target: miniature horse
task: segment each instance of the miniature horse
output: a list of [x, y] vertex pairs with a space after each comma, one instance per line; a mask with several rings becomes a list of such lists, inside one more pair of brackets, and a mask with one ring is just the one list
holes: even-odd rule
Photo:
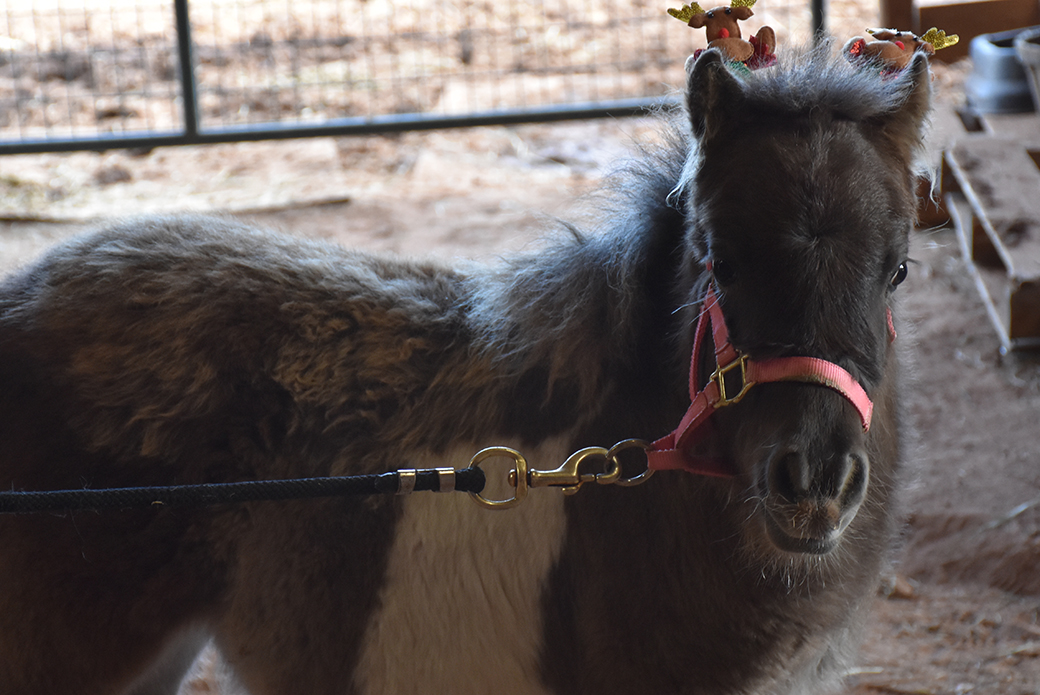
[[552, 468], [579, 447], [667, 435], [689, 406], [688, 375], [698, 385], [709, 378], [711, 359], [689, 360], [704, 295], [715, 294], [734, 348], [756, 360], [805, 355], [840, 365], [870, 397], [875, 412], [867, 432], [851, 402], [833, 389], [798, 381], [761, 384], [711, 418], [712, 432], [685, 453], [726, 461], [731, 475], [709, 477], [665, 470], [637, 488], [589, 485], [573, 496], [537, 489], [517, 508], [491, 512], [454, 493], [0, 516], [0, 691], [19, 695], [173, 693], [199, 648], [211, 638], [241, 688], [255, 695], [366, 693], [800, 693], [831, 685], [845, 670], [890, 540], [900, 444], [896, 349], [889, 330], [893, 291], [903, 278], [915, 208], [915, 167], [930, 99], [928, 65], [920, 56], [898, 77], [887, 79], [817, 53], [746, 77], [732, 73], [714, 50], [687, 65], [685, 137], [660, 152], [648, 152], [613, 192], [618, 207], [603, 229], [491, 268], [404, 262], [263, 232], [224, 219], [156, 218], [125, 222], [65, 243], [0, 285], [0, 487], [9, 491], [202, 483], [380, 472], [406, 467], [464, 466], [485, 445], [512, 445], [539, 469]]

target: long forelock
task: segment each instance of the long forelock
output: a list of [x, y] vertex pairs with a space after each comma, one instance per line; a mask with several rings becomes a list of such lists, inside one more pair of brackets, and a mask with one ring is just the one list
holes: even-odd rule
[[757, 112], [771, 114], [804, 115], [822, 112], [830, 113], [834, 118], [857, 121], [866, 121], [880, 117], [892, 112], [902, 104], [908, 93], [908, 83], [903, 80], [881, 76], [878, 71], [855, 66], [843, 57], [834, 54], [830, 42], [825, 42], [820, 46], [806, 50], [792, 49], [783, 54], [775, 66], [753, 72], [744, 79], [746, 106]]
[[[744, 98], [743, 111], [746, 117], [760, 118], [763, 122], [803, 118], [844, 120], [865, 123], [882, 118], [898, 110], [909, 96], [912, 86], [909, 80], [881, 76], [878, 71], [853, 65], [833, 49], [833, 41], [824, 41], [817, 47], [788, 50], [780, 56], [776, 65], [756, 71], [742, 78]], [[672, 198], [678, 199], [691, 191], [701, 160], [701, 153], [695, 141], [688, 149], [685, 166], [672, 192]], [[923, 142], [914, 154], [914, 174], [926, 175], [930, 168], [923, 159]]]

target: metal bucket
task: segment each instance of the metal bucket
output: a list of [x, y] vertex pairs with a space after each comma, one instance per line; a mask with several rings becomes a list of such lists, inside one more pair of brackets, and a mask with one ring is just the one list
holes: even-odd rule
[[980, 113], [1010, 113], [1034, 111], [1034, 105], [1030, 82], [1023, 63], [1019, 61], [1014, 44], [1016, 37], [1020, 34], [1040, 27], [980, 35], [971, 40], [969, 51], [973, 64], [973, 73], [966, 79], [965, 88], [968, 104]]
[[1025, 70], [1027, 77], [1027, 83], [1030, 89], [1035, 110], [1040, 111], [1040, 27], [1033, 27], [1020, 32], [1015, 38], [1013, 44], [1018, 58]]

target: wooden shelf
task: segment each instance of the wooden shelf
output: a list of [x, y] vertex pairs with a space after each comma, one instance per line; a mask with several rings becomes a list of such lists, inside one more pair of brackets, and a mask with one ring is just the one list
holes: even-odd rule
[[1040, 349], [1040, 167], [1040, 121], [1035, 118], [1035, 136], [969, 135], [943, 152], [942, 191], [945, 206], [957, 231], [963, 251], [1004, 350]]

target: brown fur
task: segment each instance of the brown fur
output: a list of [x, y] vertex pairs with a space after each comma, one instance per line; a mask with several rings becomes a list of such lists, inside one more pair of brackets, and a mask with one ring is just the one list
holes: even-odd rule
[[[661, 473], [640, 489], [586, 488], [565, 503], [566, 523], [549, 577], [522, 590], [542, 597], [540, 665], [517, 690], [565, 693], [802, 693], [839, 675], [878, 574], [891, 528], [900, 443], [895, 346], [888, 344], [885, 314], [915, 208], [912, 168], [928, 103], [928, 68], [921, 58], [898, 80], [883, 81], [817, 54], [771, 75], [735, 78], [711, 50], [691, 66], [686, 99], [694, 140], [648, 155], [615, 190], [617, 209], [602, 230], [494, 268], [402, 262], [260, 231], [228, 220], [189, 217], [130, 220], [65, 244], [0, 285], [0, 479], [4, 489], [48, 489], [212, 482], [391, 470], [462, 448], [509, 442], [532, 448], [558, 436], [574, 448], [667, 433], [683, 414], [693, 325], [712, 258], [733, 343], [755, 357], [804, 353], [839, 362], [859, 379], [875, 401], [874, 426], [865, 436], [849, 406], [829, 390], [802, 384], [763, 385], [719, 417], [715, 446], [740, 472], [730, 481]], [[384, 608], [390, 549], [410, 508], [401, 498], [288, 502], [0, 518], [0, 691], [27, 694], [124, 693], [164, 651], [173, 672], [211, 634], [237, 675], [254, 694], [356, 692], [369, 622]], [[516, 548], [496, 548], [503, 571], [526, 563]], [[508, 657], [479, 651], [437, 668]], [[431, 568], [419, 546], [410, 550], [418, 577]], [[848, 526], [833, 539], [822, 539], [828, 516]], [[484, 591], [509, 585], [499, 576], [480, 576]]]

